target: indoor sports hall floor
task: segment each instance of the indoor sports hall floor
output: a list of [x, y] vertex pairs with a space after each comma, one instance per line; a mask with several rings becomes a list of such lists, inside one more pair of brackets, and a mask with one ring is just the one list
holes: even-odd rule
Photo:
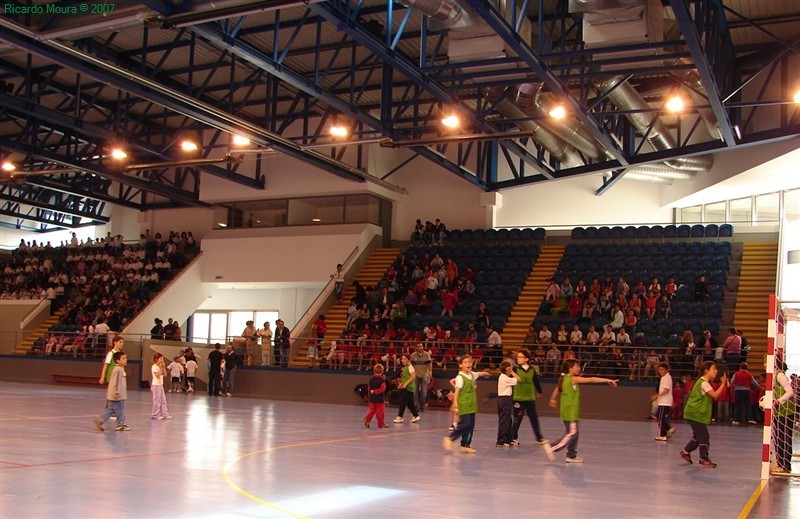
[[[800, 480], [772, 479], [759, 495], [761, 428], [712, 427], [712, 458], [720, 467], [710, 470], [684, 464], [677, 455], [690, 429], [681, 423], [674, 438], [667, 444], [654, 441], [655, 424], [645, 422], [582, 420], [578, 453], [586, 460], [582, 465], [549, 462], [524, 423], [518, 449], [495, 448], [496, 418], [486, 413], [478, 416], [474, 444], [479, 454], [444, 453], [440, 442], [449, 424], [449, 413], [429, 409], [419, 424], [392, 425], [389, 429], [363, 428], [364, 407], [234, 398], [208, 398], [204, 393], [167, 395], [173, 420], [150, 421], [150, 392], [130, 391], [127, 410], [130, 432], [96, 430], [91, 420], [104, 408], [104, 391], [98, 388], [0, 382], [0, 514], [3, 518], [102, 517], [192, 518], [247, 517], [380, 518], [571, 517], [697, 517], [734, 518], [750, 509], [750, 518], [800, 517]], [[545, 418], [542, 425], [549, 439], [557, 439], [563, 427], [555, 418]], [[386, 414], [390, 421], [397, 409], [391, 407]]]

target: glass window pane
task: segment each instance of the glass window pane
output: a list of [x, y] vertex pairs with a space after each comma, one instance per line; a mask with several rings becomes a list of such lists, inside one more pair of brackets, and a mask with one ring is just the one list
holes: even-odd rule
[[216, 206], [214, 209], [214, 213], [213, 228], [216, 229], [226, 228], [230, 225], [229, 218], [229, 208], [225, 206]]
[[746, 198], [736, 199], [730, 201], [730, 222], [749, 222], [752, 217], [752, 200], [751, 196]]
[[723, 223], [726, 221], [725, 214], [725, 202], [719, 202], [717, 203], [707, 204], [705, 207], [704, 222], [709, 223]]
[[367, 195], [351, 195], [346, 198], [345, 219], [345, 223], [362, 223], [367, 222], [376, 224], [379, 222], [380, 200], [374, 197]]
[[702, 215], [701, 212], [702, 206], [697, 206], [687, 207], [681, 209], [681, 223], [701, 223], [701, 219]]
[[189, 338], [190, 342], [207, 342], [209, 335], [209, 327], [210, 315], [207, 313], [201, 313], [199, 312], [194, 314], [193, 319], [193, 325], [192, 330], [193, 336]]
[[287, 215], [288, 205], [286, 200], [267, 200], [265, 201], [251, 202], [236, 204], [243, 211], [243, 225], [247, 227], [268, 227], [283, 226], [287, 224]]
[[246, 327], [246, 321], [254, 319], [254, 312], [250, 311], [232, 311], [229, 313], [230, 319], [229, 318], [228, 336], [241, 336], [242, 332]]
[[305, 225], [339, 223], [343, 223], [344, 219], [344, 197], [338, 196], [336, 197], [324, 197], [304, 199], [297, 199], [289, 200], [289, 225]]
[[255, 323], [258, 329], [263, 328], [264, 322], [270, 322], [270, 327], [274, 330], [275, 326], [275, 322], [279, 317], [279, 311], [255, 311]]
[[756, 203], [755, 220], [754, 225], [767, 223], [772, 224], [776, 223], [779, 219], [779, 193], [770, 193], [768, 194], [760, 195], [756, 197]]
[[784, 205], [785, 217], [795, 219], [800, 218], [800, 189], [795, 189], [784, 192]]
[[211, 316], [209, 342], [224, 344], [227, 340], [226, 335], [228, 318], [227, 313], [213, 313]]

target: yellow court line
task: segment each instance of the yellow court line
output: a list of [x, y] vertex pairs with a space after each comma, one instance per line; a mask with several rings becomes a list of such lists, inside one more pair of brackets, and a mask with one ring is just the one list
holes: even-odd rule
[[750, 512], [757, 502], [763, 490], [768, 484], [768, 480], [762, 480], [759, 484], [755, 491], [754, 491], [737, 517], [737, 519], [746, 519]]
[[273, 504], [250, 493], [239, 486], [235, 483], [230, 475], [230, 471], [235, 464], [244, 459], [252, 456], [289, 448], [320, 445], [357, 440], [373, 439], [424, 433], [441, 432], [437, 430], [419, 430], [399, 433], [391, 433], [378, 436], [373, 435], [369, 436], [361, 435], [325, 440], [306, 442], [298, 442], [246, 453], [239, 456], [229, 461], [223, 469], [222, 476], [227, 485], [243, 496], [276, 511], [298, 519], [312, 519], [310, 518], [290, 511]]

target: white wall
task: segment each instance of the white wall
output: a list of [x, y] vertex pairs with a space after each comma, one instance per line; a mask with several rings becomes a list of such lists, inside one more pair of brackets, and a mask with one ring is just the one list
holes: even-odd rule
[[149, 228], [152, 236], [160, 232], [165, 240], [171, 231], [182, 232], [191, 231], [196, 240], [200, 240], [212, 229], [214, 213], [213, 208], [206, 208], [192, 207], [190, 208], [151, 210], [146, 212], [140, 219], [139, 233], [143, 233]]
[[216, 283], [269, 282], [295, 283], [306, 282], [327, 282], [337, 263], [341, 263], [358, 247], [364, 248], [374, 236], [382, 234], [380, 228], [369, 224], [349, 224], [323, 227], [292, 227], [261, 229], [228, 229], [211, 231], [202, 242], [205, 259], [202, 277], [203, 281]]
[[780, 300], [789, 301], [800, 302], [800, 263], [788, 264], [787, 252], [800, 250], [800, 219], [796, 218], [786, 218], [783, 223], [783, 231], [781, 235], [780, 256], [778, 259], [781, 276], [777, 295]]
[[600, 177], [584, 176], [577, 178], [546, 182], [502, 191], [502, 206], [496, 209], [496, 227], [524, 227], [643, 224], [668, 222], [672, 220], [672, 210], [661, 206], [661, 186], [623, 179], [601, 196], [596, 196], [595, 192], [601, 185]]

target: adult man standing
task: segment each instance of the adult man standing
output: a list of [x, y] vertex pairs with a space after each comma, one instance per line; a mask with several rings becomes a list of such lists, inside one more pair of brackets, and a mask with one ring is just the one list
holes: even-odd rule
[[221, 390], [220, 386], [221, 378], [221, 371], [222, 363], [224, 359], [224, 355], [221, 351], [221, 344], [216, 343], [215, 348], [209, 355], [208, 360], [209, 364], [208, 381], [208, 392], [209, 396], [215, 396], [219, 394]]
[[225, 371], [222, 380], [222, 390], [228, 397], [232, 396], [232, 392], [234, 387], [234, 380], [235, 374], [239, 361], [238, 357], [233, 348], [233, 344], [228, 343], [226, 346], [226, 351], [224, 355], [225, 367]]
[[263, 362], [262, 357], [262, 349], [258, 344], [258, 337], [256, 328], [253, 320], [246, 321], [246, 326], [241, 335], [246, 340], [246, 349], [249, 362], [248, 365], [261, 366]]
[[283, 320], [279, 319], [276, 322], [276, 327], [274, 337], [275, 352], [277, 356], [279, 365], [281, 367], [288, 367], [288, 359], [290, 343], [289, 339], [290, 333], [289, 329], [285, 327]]
[[427, 399], [428, 387], [430, 382], [432, 367], [432, 359], [429, 352], [425, 351], [423, 342], [417, 342], [414, 353], [410, 356], [410, 361], [415, 370], [416, 382], [414, 399], [418, 410], [423, 411]]

